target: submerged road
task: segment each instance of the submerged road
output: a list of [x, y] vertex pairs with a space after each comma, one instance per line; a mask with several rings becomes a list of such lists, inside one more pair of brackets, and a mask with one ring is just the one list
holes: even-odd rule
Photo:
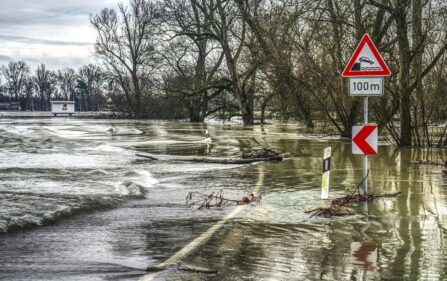
[[[200, 235], [180, 250], [173, 255], [168, 259], [160, 264], [156, 266], [162, 270], [167, 269], [171, 266], [180, 262], [183, 258], [191, 253], [199, 247], [209, 241], [216, 232], [230, 220], [240, 213], [247, 205], [239, 205], [222, 219], [215, 224]], [[253, 189], [252, 193], [258, 196], [261, 188], [264, 184], [265, 172], [265, 167], [261, 166], [258, 166], [258, 179]], [[146, 275], [142, 277], [139, 281], [152, 281], [158, 276], [159, 272], [154, 272]]]

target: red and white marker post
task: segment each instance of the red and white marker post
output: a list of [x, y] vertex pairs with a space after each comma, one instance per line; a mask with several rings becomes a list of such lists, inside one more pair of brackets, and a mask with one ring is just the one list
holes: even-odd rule
[[364, 193], [367, 194], [368, 190], [368, 155], [375, 155], [378, 151], [378, 134], [376, 125], [368, 124], [368, 96], [382, 96], [384, 91], [384, 76], [390, 76], [390, 71], [368, 34], [365, 34], [358, 45], [348, 63], [342, 74], [343, 77], [349, 77], [349, 96], [364, 96], [364, 122], [362, 126], [353, 126], [352, 133], [352, 148], [353, 154], [360, 154], [364, 155], [364, 167], [363, 171], [364, 177]]
[[321, 199], [328, 199], [329, 197], [329, 190], [330, 172], [331, 152], [331, 147], [328, 147], [324, 149], [323, 160], [323, 169], [322, 182], [322, 186]]
[[365, 125], [361, 126], [353, 126], [352, 131], [352, 154], [371, 155], [376, 155], [378, 152], [378, 129], [376, 125]]

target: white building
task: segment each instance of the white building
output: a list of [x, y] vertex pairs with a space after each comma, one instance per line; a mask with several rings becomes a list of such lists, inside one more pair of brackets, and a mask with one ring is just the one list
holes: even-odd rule
[[51, 101], [51, 113], [55, 116], [58, 114], [68, 114], [70, 117], [75, 111], [75, 102], [73, 101]]

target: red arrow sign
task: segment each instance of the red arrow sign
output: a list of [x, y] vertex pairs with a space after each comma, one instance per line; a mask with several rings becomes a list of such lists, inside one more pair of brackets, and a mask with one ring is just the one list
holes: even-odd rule
[[353, 126], [353, 153], [356, 154], [373, 155], [377, 154], [377, 144], [378, 140], [377, 127], [376, 125], [367, 125], [363, 126]]

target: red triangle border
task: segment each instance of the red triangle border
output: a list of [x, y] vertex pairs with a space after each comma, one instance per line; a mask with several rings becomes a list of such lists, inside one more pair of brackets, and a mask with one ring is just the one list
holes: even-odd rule
[[[391, 73], [388, 67], [384, 61], [378, 50], [372, 41], [369, 35], [365, 33], [350, 59], [342, 74], [343, 77], [347, 77], [370, 76], [390, 76]], [[382, 70], [372, 71], [353, 71], [351, 70], [356, 60], [363, 48], [365, 44], [368, 44], [375, 57], [382, 68]]]

